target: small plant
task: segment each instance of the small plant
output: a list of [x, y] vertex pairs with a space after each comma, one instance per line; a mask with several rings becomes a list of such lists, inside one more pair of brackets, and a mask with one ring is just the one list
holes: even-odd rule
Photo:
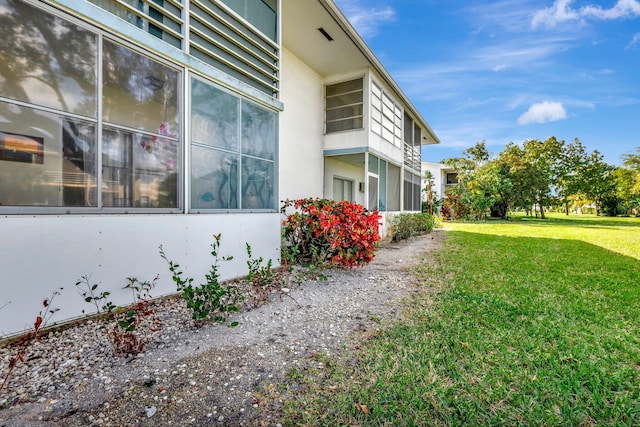
[[265, 302], [268, 298], [270, 291], [279, 283], [272, 269], [272, 261], [270, 258], [264, 266], [263, 264], [263, 257], [253, 258], [252, 255], [252, 249], [249, 243], [246, 243], [246, 248], [248, 256], [247, 264], [249, 271], [247, 275], [246, 280], [252, 285], [254, 293], [253, 298], [253, 305], [257, 306]]
[[25, 363], [27, 353], [30, 347], [39, 339], [41, 330], [45, 327], [51, 318], [60, 308], [53, 308], [52, 304], [55, 297], [58, 296], [63, 288], [59, 288], [48, 298], [44, 299], [42, 303], [43, 307], [37, 316], [31, 330], [20, 337], [12, 347], [12, 353], [9, 357], [7, 373], [0, 387], [0, 391], [5, 387], [14, 369], [18, 362]]
[[[98, 314], [110, 313], [117, 308], [108, 298], [111, 292], [105, 291], [98, 293], [97, 289], [99, 285], [97, 283], [91, 284], [90, 281], [90, 276], [84, 275], [74, 284], [78, 290], [78, 293], [84, 298], [85, 302], [90, 303], [94, 305]], [[86, 310], [81, 310], [84, 315]]]
[[105, 316], [107, 320], [114, 322], [107, 330], [107, 337], [112, 348], [114, 355], [121, 357], [131, 355], [137, 355], [143, 351], [148, 341], [146, 336], [149, 332], [148, 327], [141, 328], [143, 321], [154, 313], [149, 307], [151, 296], [150, 292], [155, 286], [159, 276], [157, 276], [151, 281], [140, 281], [136, 278], [130, 277], [126, 279], [128, 283], [122, 288], [132, 290], [132, 305], [128, 307], [119, 307], [109, 300], [110, 292], [106, 291], [99, 292], [97, 283], [91, 284], [89, 276], [84, 275], [76, 283], [80, 294], [86, 302], [95, 305], [97, 314]]
[[132, 295], [133, 305], [128, 307], [119, 307], [116, 311], [113, 327], [108, 333], [114, 354], [117, 356], [137, 355], [143, 351], [149, 341], [148, 335], [152, 330], [145, 320], [154, 314], [154, 311], [148, 306], [152, 297], [150, 291], [154, 288], [159, 277], [157, 275], [151, 282], [147, 281], [140, 282], [137, 278], [129, 277], [126, 279], [128, 282], [123, 289], [131, 289]]
[[153, 310], [149, 308], [149, 304], [152, 297], [150, 292], [155, 286], [159, 276], [156, 276], [151, 282], [147, 281], [141, 282], [136, 278], [130, 277], [127, 278], [128, 283], [124, 287], [124, 289], [130, 289], [132, 293], [132, 297], [134, 304], [133, 306], [127, 309], [123, 310], [124, 315], [118, 322], [118, 326], [127, 331], [134, 331], [144, 318], [153, 314]]
[[[206, 283], [197, 286], [193, 285], [194, 278], [183, 278], [183, 273], [180, 269], [180, 265], [168, 259], [161, 244], [159, 248], [160, 256], [168, 263], [172, 278], [178, 291], [182, 293], [182, 297], [186, 302], [188, 308], [192, 310], [192, 318], [197, 322], [207, 320], [222, 323], [226, 321], [226, 313], [240, 311], [237, 303], [241, 298], [236, 289], [219, 283], [220, 274], [218, 265], [220, 261], [231, 261], [231, 256], [219, 257], [221, 234], [213, 235], [214, 241], [211, 245], [211, 253], [215, 262], [211, 265], [209, 273], [205, 275]], [[232, 322], [229, 326], [236, 326], [238, 322]]]

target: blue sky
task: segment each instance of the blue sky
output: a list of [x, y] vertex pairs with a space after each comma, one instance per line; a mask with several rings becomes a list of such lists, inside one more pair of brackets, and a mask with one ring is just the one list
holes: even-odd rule
[[599, 150], [609, 164], [620, 165], [622, 154], [635, 153], [640, 144], [640, 0], [336, 0], [339, 6], [440, 138], [442, 144], [423, 148], [423, 160], [436, 161], [461, 155], [463, 150], [484, 139], [491, 154], [498, 154], [509, 141], [518, 143], [530, 139], [544, 140], [551, 136], [570, 142], [577, 138], [591, 151]]

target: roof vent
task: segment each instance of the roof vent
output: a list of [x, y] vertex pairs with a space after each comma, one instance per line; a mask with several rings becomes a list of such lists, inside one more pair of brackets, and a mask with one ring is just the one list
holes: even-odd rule
[[324, 28], [321, 27], [317, 30], [329, 41], [333, 41], [334, 39], [328, 33]]

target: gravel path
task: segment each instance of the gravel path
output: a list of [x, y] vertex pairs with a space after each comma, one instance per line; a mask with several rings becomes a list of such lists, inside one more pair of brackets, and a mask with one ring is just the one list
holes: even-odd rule
[[[233, 329], [219, 324], [195, 328], [181, 299], [174, 297], [154, 302], [154, 312], [160, 325], [143, 352], [134, 358], [113, 357], [101, 322], [87, 322], [50, 334], [31, 347], [25, 364], [18, 363], [7, 386], [0, 393], [0, 426], [135, 426], [193, 425], [198, 426], [278, 426], [277, 414], [262, 411], [257, 391], [273, 389], [286, 378], [287, 373], [311, 360], [317, 354], [332, 354], [349, 348], [359, 333], [380, 327], [380, 323], [396, 318], [400, 309], [399, 301], [412, 286], [410, 269], [440, 246], [445, 232], [435, 231], [428, 235], [399, 243], [381, 245], [373, 262], [363, 268], [351, 270], [328, 270], [326, 281], [309, 280], [272, 293], [267, 304], [251, 310], [245, 309], [231, 317], [240, 324]], [[9, 358], [9, 347], [0, 348], [0, 378], [4, 378]]]

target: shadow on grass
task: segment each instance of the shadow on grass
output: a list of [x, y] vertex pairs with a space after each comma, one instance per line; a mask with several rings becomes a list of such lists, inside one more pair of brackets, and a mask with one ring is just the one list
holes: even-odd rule
[[567, 216], [549, 216], [544, 219], [528, 216], [517, 216], [512, 219], [517, 222], [525, 222], [529, 224], [542, 225], [553, 225], [592, 228], [601, 227], [636, 227], [640, 228], [640, 218], [628, 217], [600, 217], [576, 215]]

